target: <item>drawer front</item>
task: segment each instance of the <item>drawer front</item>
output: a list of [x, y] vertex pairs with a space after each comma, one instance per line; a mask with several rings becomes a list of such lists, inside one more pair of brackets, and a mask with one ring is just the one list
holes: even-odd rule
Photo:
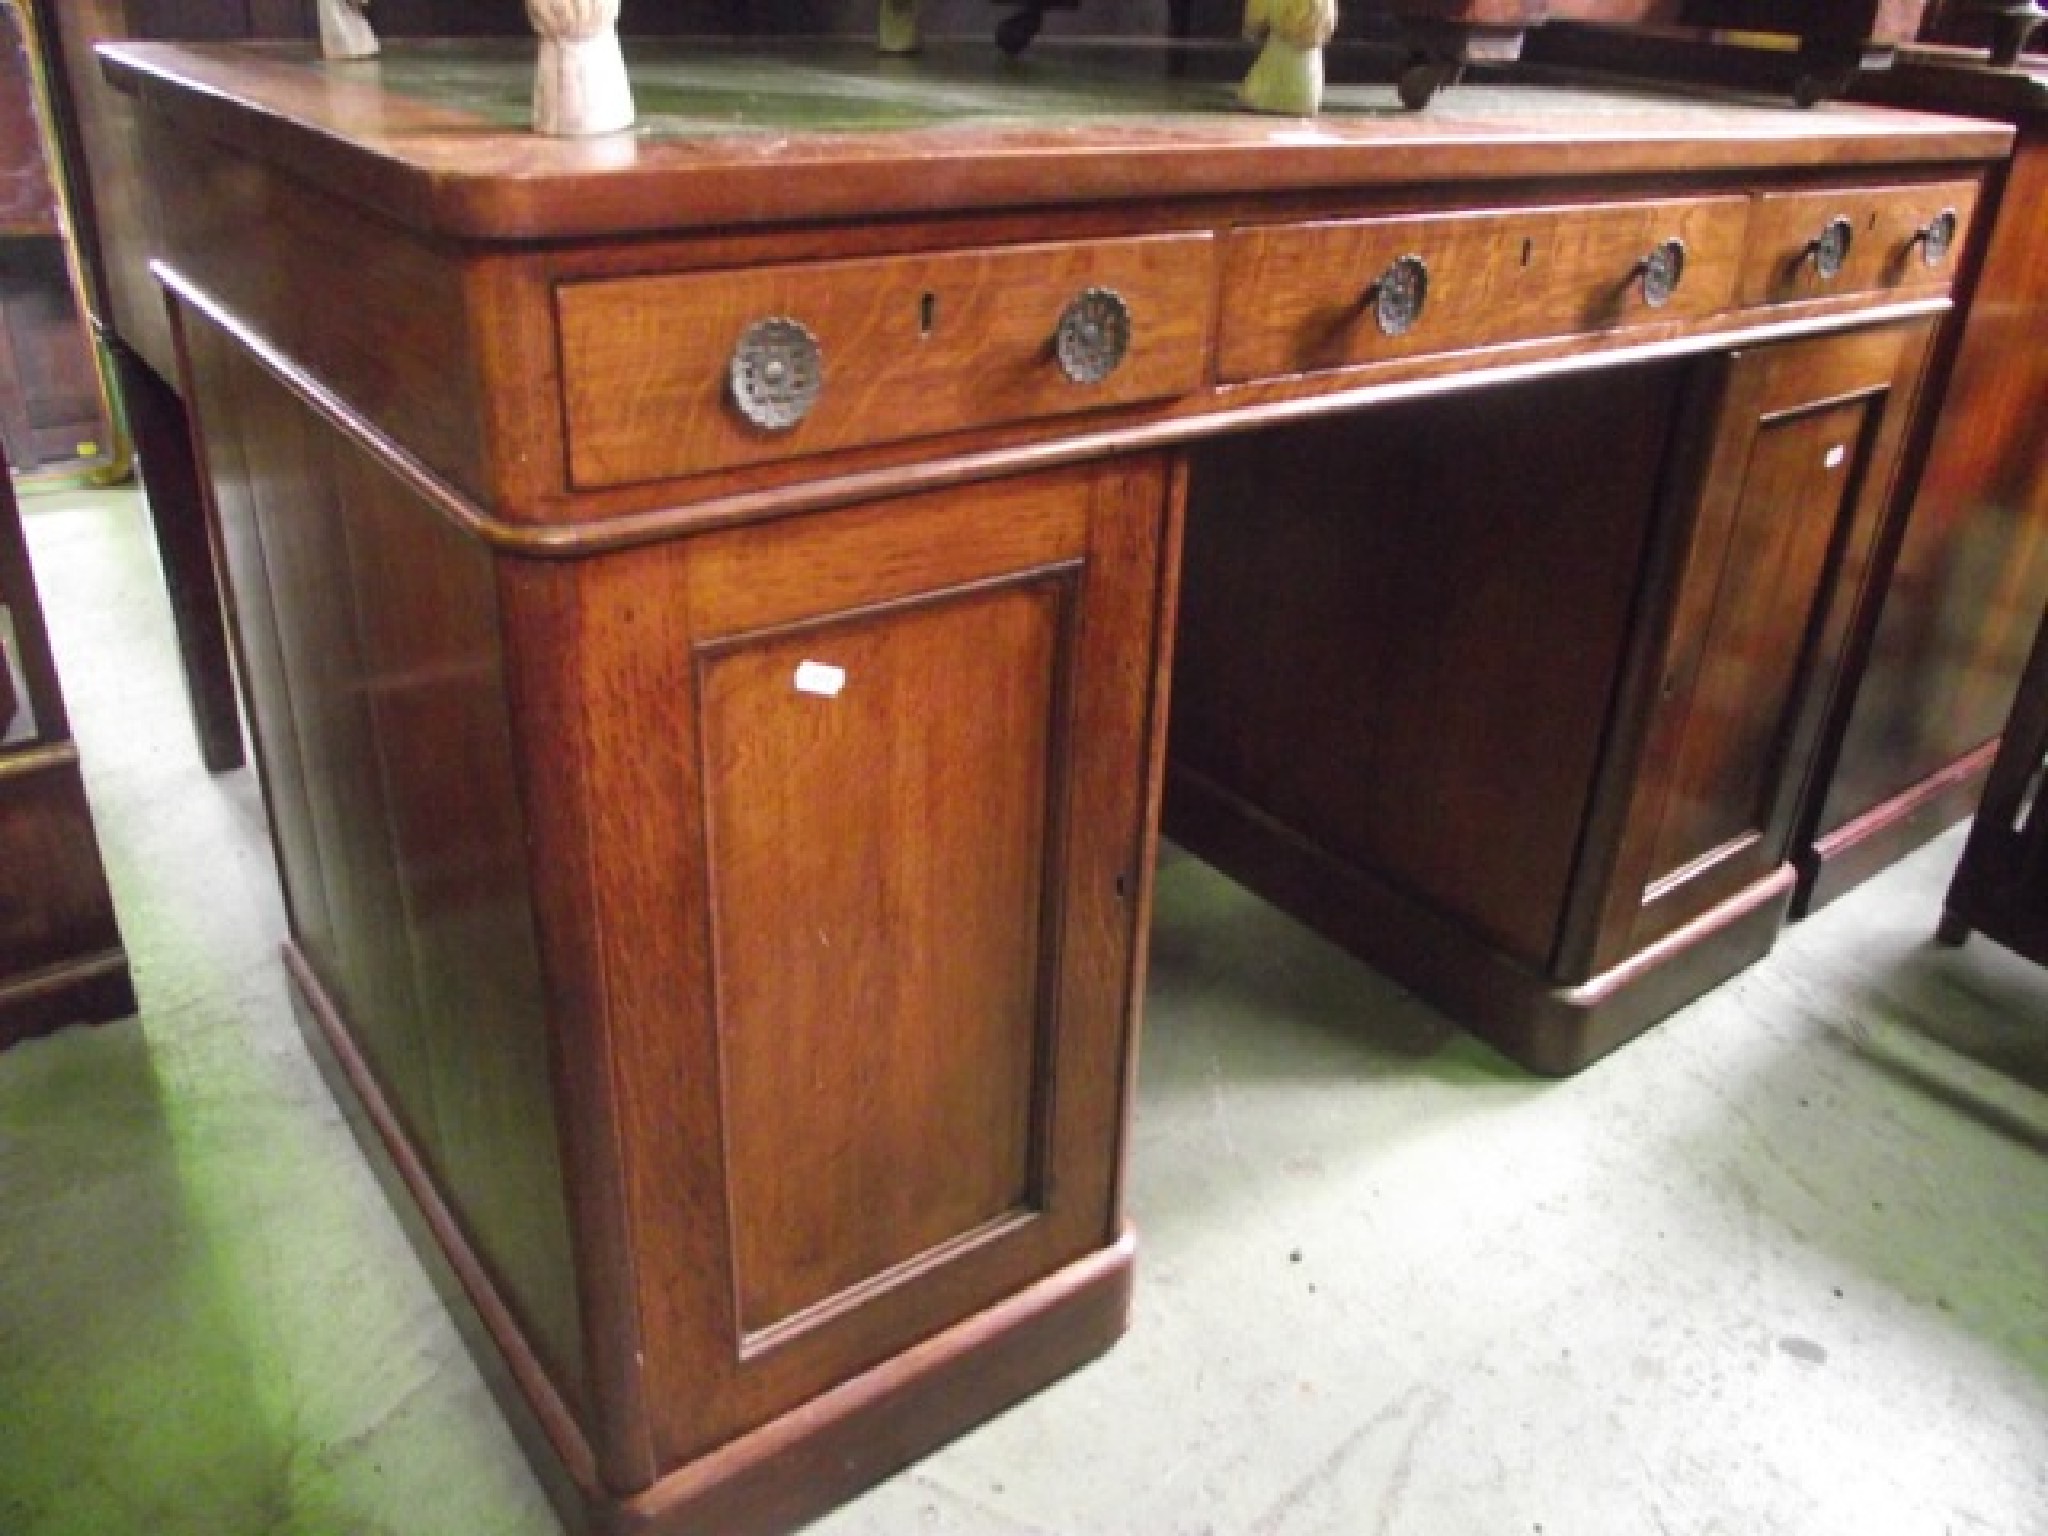
[[[1744, 304], [1796, 302], [1892, 289], [1904, 291], [1945, 288], [1951, 281], [1977, 201], [1978, 184], [1972, 179], [1919, 185], [1851, 188], [1760, 194], [1757, 199], [1742, 286]], [[1828, 272], [1820, 241], [1836, 220], [1844, 221], [1850, 238], [1838, 270]], [[1954, 234], [1945, 251], [1929, 245], [1925, 232], [1947, 210], [1955, 214]]]
[[[580, 488], [618, 485], [1170, 397], [1202, 385], [1215, 289], [1214, 237], [1198, 233], [568, 283], [556, 291], [572, 481]], [[797, 323], [818, 345], [817, 390], [809, 409], [791, 425], [757, 426], [737, 405], [729, 379], [734, 351], [751, 327], [778, 316]], [[1055, 338], [1069, 306], [1092, 288], [1114, 292], [1128, 316], [1128, 346], [1120, 362], [1097, 381], [1075, 382], [1056, 356]]]
[[[1733, 196], [1508, 211], [1418, 215], [1241, 230], [1230, 239], [1227, 272], [1234, 307], [1225, 317], [1219, 372], [1233, 382], [1372, 363], [1427, 353], [1693, 319], [1717, 313], [1729, 304], [1741, 256], [1749, 200]], [[1378, 282], [1394, 263], [1419, 256], [1427, 272], [1427, 290], [1419, 316], [1406, 332], [1390, 335], [1378, 316]], [[1665, 305], [1654, 307], [1645, 297], [1643, 264], [1654, 248], [1673, 238], [1685, 244], [1683, 274]]]

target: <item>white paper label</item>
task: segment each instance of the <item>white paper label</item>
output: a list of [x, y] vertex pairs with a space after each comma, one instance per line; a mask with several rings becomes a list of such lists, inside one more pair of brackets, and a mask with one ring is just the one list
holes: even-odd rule
[[844, 669], [813, 661], [805, 661], [795, 670], [794, 683], [797, 691], [827, 698], [837, 698], [844, 688], [847, 678]]
[[1827, 452], [1824, 462], [1825, 468], [1832, 470], [1840, 466], [1845, 460], [1847, 456], [1847, 446], [1839, 444], [1834, 446]]

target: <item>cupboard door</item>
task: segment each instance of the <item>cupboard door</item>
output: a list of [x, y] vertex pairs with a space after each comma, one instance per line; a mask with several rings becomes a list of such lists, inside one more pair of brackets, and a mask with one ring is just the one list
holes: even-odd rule
[[1146, 457], [719, 531], [588, 562], [579, 573], [581, 629], [605, 702], [589, 797], [600, 831], [599, 902], [622, 1095], [652, 1448], [658, 1467], [680, 1464], [1121, 1240], [1120, 1167], [1137, 942], [1154, 816], [1155, 688], [1174, 517], [1168, 461]]
[[1889, 496], [1910, 401], [1926, 351], [1930, 324], [1917, 323], [1742, 352], [1728, 359], [1703, 477], [1692, 505], [1691, 531], [1615, 883], [1602, 921], [1601, 968], [1617, 963], [1781, 870], [1845, 638], [1864, 589], [1871, 549]]

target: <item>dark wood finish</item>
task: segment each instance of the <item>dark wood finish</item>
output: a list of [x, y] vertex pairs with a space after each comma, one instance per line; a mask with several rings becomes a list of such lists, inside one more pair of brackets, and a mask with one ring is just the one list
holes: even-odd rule
[[[1170, 833], [1207, 857], [1209, 842], [1181, 812], [1180, 785], [1194, 775], [1297, 836], [1455, 918], [1533, 974], [1551, 966], [1611, 696], [1618, 684], [1664, 452], [1679, 417], [1680, 369], [1625, 369], [1548, 385], [1496, 390], [1222, 441], [1202, 449], [1194, 466], [1173, 719]], [[1495, 473], [1464, 474], [1464, 464], [1500, 466]]]
[[2040, 791], [2048, 764], [2048, 623], [2043, 623], [2017, 690], [1996, 757], [1986, 782], [1983, 801], [1946, 899], [1940, 932], [1944, 942], [1960, 943], [1976, 931], [2037, 962], [2048, 965], [2048, 815], [2043, 814]]
[[[145, 191], [133, 107], [104, 84], [91, 48], [101, 39], [128, 35], [132, 26], [149, 21], [118, 0], [84, 0], [59, 7], [51, 0], [31, 0], [45, 54], [59, 144], [76, 207], [75, 230], [91, 322], [100, 336], [120, 394], [165, 577], [201, 759], [212, 772], [230, 771], [244, 762], [241, 714], [228, 658], [229, 646], [184, 405], [175, 388], [176, 362], [162, 305], [145, 265], [153, 240], [153, 207]], [[210, 24], [197, 14], [164, 15], [153, 19], [182, 26]]]
[[[1146, 57], [1110, 99], [1140, 124], [1029, 115], [845, 134], [774, 118], [708, 136], [658, 126], [632, 147], [535, 143], [432, 82], [526, 73], [522, 54], [390, 45], [375, 89], [289, 49], [120, 48], [111, 68], [140, 94], [142, 143], [165, 180], [156, 257], [179, 320], [292, 923], [291, 965], [312, 1033], [410, 1194], [573, 1517], [659, 1532], [781, 1529], [1105, 1347], [1121, 1328], [1132, 1260], [1121, 1178], [1166, 718], [1181, 501], [1191, 495], [1257, 574], [1289, 548], [1300, 583], [1250, 581], [1191, 629], [1182, 686], [1233, 666], [1275, 735], [1344, 684], [1370, 719], [1302, 803], [1378, 782], [1342, 810], [1360, 847], [1410, 867], [1407, 930], [1463, 947], [1474, 988], [1539, 1020], [1527, 1054], [1563, 1070], [1767, 948], [1791, 881], [1775, 870], [1595, 975], [1589, 840], [1611, 862], [1639, 786], [1634, 770], [1701, 484], [1714, 484], [1713, 389], [1729, 350], [1891, 356], [1948, 304], [1943, 282], [1745, 308], [1734, 301], [1740, 230], [1761, 194], [1956, 184], [2006, 136], [1943, 120], [1531, 94], [1526, 111], [1431, 126], [1334, 120], [1327, 133], [1187, 111], [1187, 86]], [[1226, 283], [1222, 246], [1237, 232], [1407, 217], [1526, 232], [1549, 280], [1453, 348], [1220, 381], [1220, 315], [1256, 325], [1313, 284]], [[816, 321], [828, 356], [816, 436], [759, 437], [716, 401], [734, 324], [776, 309]], [[1644, 232], [1697, 211], [1707, 303], [1652, 321], [1571, 332], [1600, 282], [1627, 289]], [[1095, 285], [1125, 289], [1137, 321], [1130, 358], [1099, 392], [1045, 376], [1063, 299]], [[1234, 648], [1309, 620], [1347, 630], [1364, 659], [1245, 664]], [[1349, 614], [1343, 549], [1369, 553], [1377, 621]], [[652, 48], [641, 65], [680, 90], [703, 58]], [[866, 56], [808, 44], [796, 57], [865, 78]], [[1442, 914], [1468, 891], [1495, 946]], [[1558, 207], [1598, 209], [1577, 237]]]
[[73, 294], [62, 236], [0, 237], [0, 434], [10, 457], [25, 474], [98, 461], [110, 448], [91, 344]]
[[1802, 909], [1817, 908], [1970, 813], [1979, 793], [2040, 612], [2048, 602], [2048, 469], [2041, 426], [2048, 414], [2048, 173], [2048, 71], [1998, 71], [1950, 53], [1914, 53], [1865, 91], [1892, 99], [2004, 117], [2020, 127], [2015, 156], [1979, 217], [1981, 266], [1965, 274], [1963, 321], [1937, 363], [1919, 436], [1920, 472], [1906, 486], [1891, 534], [1881, 614], [1861, 641], [1858, 686], [1842, 702], [1831, 725], [1830, 773], [1807, 811], [1801, 839]]
[[1893, 481], [1931, 330], [1919, 325], [1739, 354], [1730, 364], [1705, 481], [1698, 493], [1677, 605], [1659, 669], [1658, 695], [1594, 950], [1596, 967], [1606, 970], [1716, 906], [1787, 872], [1794, 815], [1811, 776], [1818, 730], [1840, 675], [1843, 646], [1867, 590], [1872, 550]]
[[[151, 524], [170, 601], [170, 610], [196, 738], [204, 765], [214, 774], [231, 771], [245, 762], [241, 714], [231, 664], [221, 588], [207, 520], [202, 516], [152, 515]], [[202, 508], [204, 504], [185, 406], [168, 384], [124, 342], [111, 338], [106, 346], [135, 450], [137, 475], [152, 513], [167, 507]]]
[[[1534, 55], [1585, 62], [1650, 50], [1658, 51], [1681, 78], [1689, 71], [1767, 80], [1776, 88], [1791, 88], [1802, 105], [1842, 92], [1859, 67], [1883, 67], [1894, 46], [1916, 38], [1927, 0], [1387, 0], [1413, 51], [1400, 85], [1404, 105], [1421, 107], [1468, 62], [1509, 62], [1523, 57], [1525, 41]], [[1796, 42], [1796, 51], [1728, 45], [1724, 38], [1766, 32]], [[1631, 32], [1647, 28], [1652, 41]], [[1551, 40], [1558, 31], [1567, 35], [1561, 44]]]
[[67, 718], [4, 454], [0, 456], [0, 669], [8, 678], [0, 706], [0, 1048], [75, 1023], [99, 1023], [134, 1012], [135, 997]]
[[0, 236], [36, 235], [53, 237], [62, 233], [55, 193], [41, 149], [43, 135], [35, 105], [33, 77], [20, 17], [11, 6], [0, 6]]

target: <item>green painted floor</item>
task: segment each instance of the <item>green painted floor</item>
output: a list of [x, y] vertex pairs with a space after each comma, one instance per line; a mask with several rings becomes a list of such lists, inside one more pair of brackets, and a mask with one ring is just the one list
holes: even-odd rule
[[[1980, 941], [1953, 953], [1926, 942], [1959, 844], [1953, 835], [1789, 935], [1773, 958], [1592, 1071], [1562, 1085], [1536, 1082], [1189, 858], [1162, 868], [1131, 1190], [1143, 1243], [1135, 1329], [1111, 1355], [817, 1525], [828, 1536], [948, 1533], [1168, 1536], [2048, 1536], [2048, 977]], [[282, 923], [252, 776], [209, 777], [196, 764], [141, 509], [127, 492], [37, 495], [24, 508], [143, 1007], [141, 1019], [30, 1044], [0, 1056], [0, 1536], [518, 1536], [558, 1529], [296, 1038], [274, 952]]]

